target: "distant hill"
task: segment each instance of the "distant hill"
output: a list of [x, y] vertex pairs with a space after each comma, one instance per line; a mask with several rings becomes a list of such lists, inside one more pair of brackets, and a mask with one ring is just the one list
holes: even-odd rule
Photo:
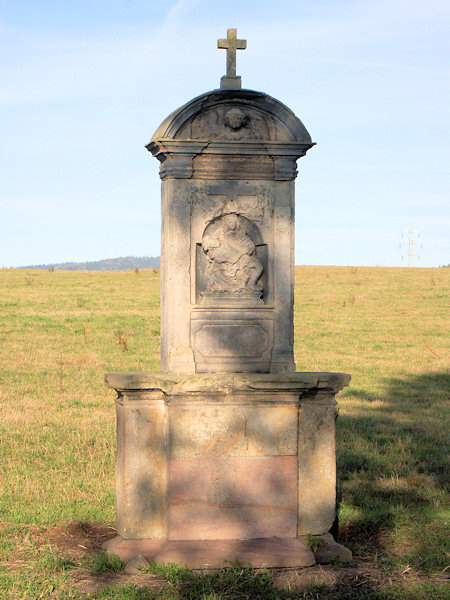
[[97, 261], [81, 262], [77, 263], [71, 262], [56, 264], [47, 264], [23, 266], [19, 268], [37, 269], [74, 270], [131, 270], [137, 268], [141, 269], [150, 268], [160, 268], [160, 257], [118, 257], [120, 258], [106, 259]]

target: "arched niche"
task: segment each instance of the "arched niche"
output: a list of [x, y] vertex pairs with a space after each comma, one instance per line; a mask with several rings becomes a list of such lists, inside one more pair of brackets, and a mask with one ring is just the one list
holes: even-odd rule
[[253, 221], [238, 213], [224, 213], [211, 220], [206, 226], [203, 233], [201, 243], [197, 243], [196, 264], [197, 296], [199, 302], [210, 304], [233, 301], [247, 301], [260, 302], [264, 295], [264, 284], [267, 267], [267, 250], [258, 227]]

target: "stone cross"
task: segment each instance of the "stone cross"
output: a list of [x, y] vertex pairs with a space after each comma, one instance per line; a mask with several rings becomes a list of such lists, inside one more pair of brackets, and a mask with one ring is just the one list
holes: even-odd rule
[[226, 76], [221, 78], [221, 88], [241, 88], [241, 78], [236, 76], [236, 50], [245, 50], [247, 45], [246, 40], [237, 39], [237, 29], [227, 29], [227, 39], [218, 39], [218, 49], [227, 49], [227, 65]]

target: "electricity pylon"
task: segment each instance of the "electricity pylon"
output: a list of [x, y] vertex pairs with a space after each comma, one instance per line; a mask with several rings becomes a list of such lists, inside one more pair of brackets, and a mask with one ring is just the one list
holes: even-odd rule
[[[400, 244], [400, 249], [404, 245], [408, 245], [408, 267], [414, 267], [414, 246], [419, 244], [421, 249], [422, 247], [420, 237], [420, 233], [414, 231], [411, 224], [407, 235], [407, 239], [403, 242], [404, 236], [402, 232], [402, 240]], [[419, 239], [416, 240], [414, 236], [416, 232]], [[402, 261], [403, 259], [403, 253], [402, 255]], [[420, 259], [420, 255], [418, 258]]]

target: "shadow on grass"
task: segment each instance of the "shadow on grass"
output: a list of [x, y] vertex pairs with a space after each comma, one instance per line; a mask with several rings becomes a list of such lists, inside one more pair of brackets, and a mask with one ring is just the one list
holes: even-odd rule
[[[398, 401], [413, 402], [425, 406], [431, 407], [434, 403], [448, 400], [450, 393], [450, 374], [446, 372], [433, 372], [419, 375], [407, 375], [403, 378], [397, 377], [386, 380], [386, 396], [389, 401], [397, 403]], [[350, 387], [345, 394], [346, 397], [356, 397], [368, 402], [379, 401], [380, 395], [361, 389]]]
[[340, 415], [337, 425], [338, 448], [337, 455], [340, 486], [341, 520], [345, 525], [341, 528], [340, 541], [351, 546], [357, 555], [384, 549], [393, 557], [400, 557], [422, 571], [445, 568], [446, 541], [443, 508], [449, 472], [447, 446], [448, 426], [445, 422], [447, 400], [450, 393], [450, 376], [446, 373], [428, 373], [391, 379], [386, 382], [385, 392], [379, 395], [359, 389], [348, 389], [345, 398], [356, 398], [360, 401], [355, 409], [349, 406]]
[[[133, 583], [106, 588], [94, 596], [95, 600], [241, 600], [320, 600], [324, 599], [343, 600], [444, 600], [446, 594], [433, 584], [418, 585], [388, 585], [366, 573], [355, 573], [342, 575], [333, 585], [321, 584], [302, 585], [302, 589], [287, 589], [277, 585], [277, 579], [268, 571], [257, 572], [237, 567], [210, 573], [195, 574], [186, 570], [181, 580], [174, 581], [172, 572], [167, 585], [153, 589]], [[168, 567], [159, 567], [160, 570]]]

